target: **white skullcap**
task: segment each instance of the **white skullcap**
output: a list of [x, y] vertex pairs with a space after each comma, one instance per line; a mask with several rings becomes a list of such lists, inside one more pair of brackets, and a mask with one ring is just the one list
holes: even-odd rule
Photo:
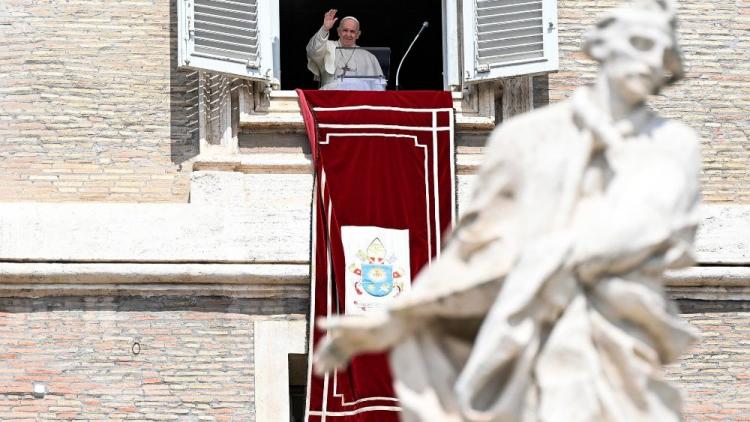
[[347, 19], [352, 20], [356, 22], [358, 26], [358, 29], [360, 29], [360, 23], [358, 19], [352, 16], [347, 16], [343, 18], [342, 17], [341, 22], [342, 22]]

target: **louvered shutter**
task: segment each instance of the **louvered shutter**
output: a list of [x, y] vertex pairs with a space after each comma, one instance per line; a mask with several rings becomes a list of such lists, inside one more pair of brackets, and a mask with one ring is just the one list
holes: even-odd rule
[[557, 14], [556, 0], [465, 0], [463, 20], [464, 40], [464, 82], [477, 82], [508, 77], [554, 71], [558, 69]]
[[178, 0], [178, 62], [181, 67], [218, 72], [243, 78], [268, 81], [274, 84], [279, 84], [279, 23], [278, 0]]

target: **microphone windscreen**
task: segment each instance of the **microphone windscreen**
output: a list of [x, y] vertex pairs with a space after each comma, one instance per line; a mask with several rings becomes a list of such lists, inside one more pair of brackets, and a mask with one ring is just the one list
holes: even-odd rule
[[424, 29], [425, 28], [429, 26], [429, 22], [427, 21], [426, 20], [423, 24]]

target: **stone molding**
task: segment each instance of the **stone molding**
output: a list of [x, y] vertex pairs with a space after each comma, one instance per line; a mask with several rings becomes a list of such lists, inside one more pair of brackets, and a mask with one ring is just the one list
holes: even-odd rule
[[[230, 195], [205, 196], [200, 204], [26, 203], [0, 203], [0, 294], [7, 296], [39, 296], [69, 294], [165, 294], [224, 295], [248, 297], [307, 297], [309, 277], [309, 232], [312, 177], [308, 174], [245, 174], [251, 181], [234, 178], [244, 186], [263, 186], [262, 190], [248, 192], [248, 203], [231, 203]], [[703, 222], [697, 234], [697, 266], [668, 273], [665, 280], [669, 291], [680, 297], [744, 300], [750, 296], [750, 205], [705, 205]], [[211, 204], [212, 198], [222, 198], [223, 204]]]
[[269, 285], [306, 285], [309, 279], [309, 266], [305, 264], [155, 264], [129, 263], [48, 263], [0, 262], [0, 278], [4, 284], [157, 284], [182, 284]]
[[121, 284], [105, 283], [99, 284], [19, 283], [17, 284], [0, 284], [0, 297], [25, 297], [30, 298], [53, 297], [70, 297], [133, 296], [152, 297], [159, 296], [204, 297], [208, 296], [253, 299], [276, 299], [281, 300], [309, 298], [309, 287], [304, 285], [255, 284], [243, 285], [211, 284], [154, 284], [150, 283], [138, 284]]
[[257, 421], [286, 421], [290, 420], [289, 409], [289, 377], [288, 354], [305, 354], [307, 350], [307, 325], [305, 320], [284, 321], [264, 320], [254, 322], [255, 386], [255, 416]]

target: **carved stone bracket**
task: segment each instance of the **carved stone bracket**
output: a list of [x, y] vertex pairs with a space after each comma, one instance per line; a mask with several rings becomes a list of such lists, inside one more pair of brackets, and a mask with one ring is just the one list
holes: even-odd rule
[[247, 84], [241, 80], [222, 75], [205, 72], [200, 72], [198, 90], [200, 123], [199, 127], [200, 147], [201, 154], [233, 154], [238, 152], [239, 114], [240, 92]]

